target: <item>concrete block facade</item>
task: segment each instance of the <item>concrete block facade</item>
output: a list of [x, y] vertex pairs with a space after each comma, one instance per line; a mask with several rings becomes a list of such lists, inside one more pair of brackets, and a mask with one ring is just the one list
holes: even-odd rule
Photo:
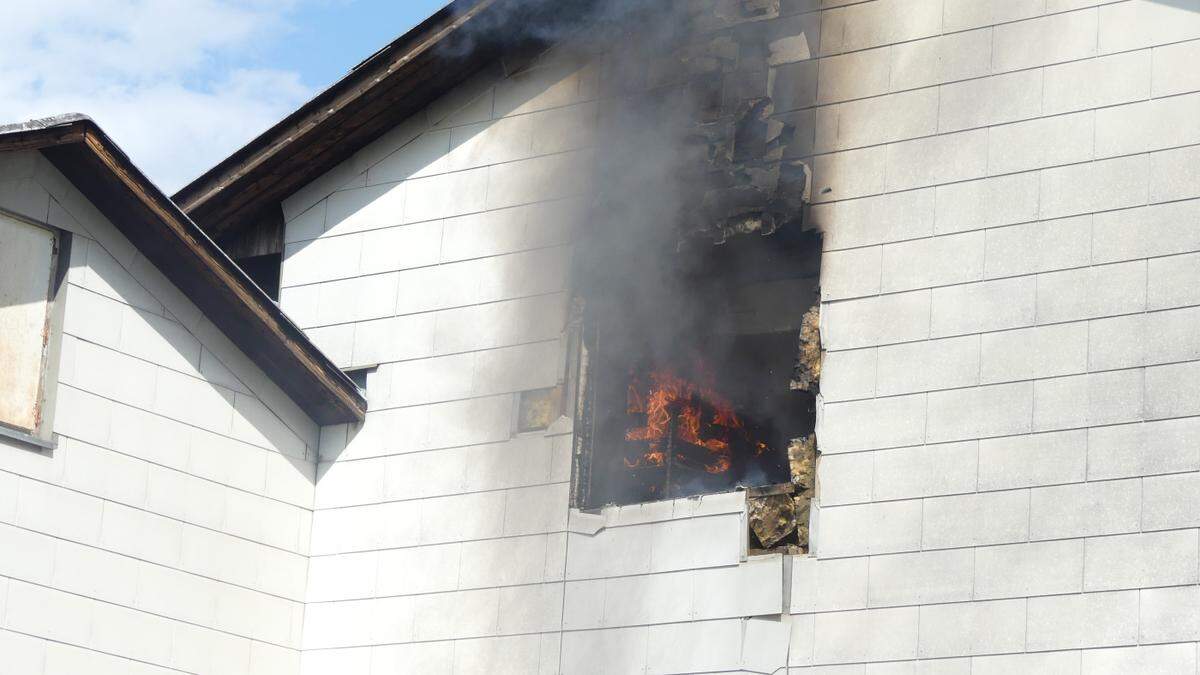
[[6, 155], [0, 164], [0, 206], [70, 233], [65, 312], [52, 424], [59, 445], [46, 450], [0, 437], [0, 672], [13, 675], [87, 673], [294, 673], [298, 670], [307, 575], [313, 482], [320, 429], [176, 289], [45, 158], [33, 153]]
[[572, 427], [564, 418], [542, 432], [517, 431], [519, 395], [562, 383], [572, 248], [593, 191], [600, 97], [596, 64], [557, 48], [514, 73], [490, 67], [287, 199], [281, 306], [341, 368], [368, 368], [366, 423], [317, 428], [38, 154], [10, 156], [0, 167], [0, 206], [73, 232], [54, 431], [62, 438], [53, 453], [0, 443], [0, 673], [507, 673], [883, 675], [1197, 673], [1200, 599], [1200, 284], [1200, 1], [1179, 0], [783, 0], [769, 27], [767, 90], [812, 170], [810, 221], [824, 232], [821, 290], [824, 357], [818, 418], [819, 484], [811, 556], [747, 555], [745, 496], [737, 493], [581, 512], [569, 508]]
[[[1173, 612], [1188, 613], [1196, 579], [1195, 538], [1182, 488], [1197, 468], [1185, 443], [1196, 410], [1188, 379], [1194, 330], [1171, 328], [1189, 312], [1193, 217], [1200, 186], [1182, 158], [1194, 156], [1195, 82], [1180, 61], [1200, 36], [1200, 4], [1185, 2], [947, 2], [931, 35], [888, 42], [881, 31], [856, 30], [855, 49], [835, 58], [857, 62], [859, 83], [818, 96], [818, 110], [882, 110], [863, 119], [834, 111], [847, 144], [819, 141], [814, 182], [830, 189], [812, 211], [827, 236], [823, 286], [826, 363], [819, 441], [824, 461], [814, 579], [825, 581], [824, 564], [862, 571], [848, 584], [867, 590], [813, 605], [816, 640], [807, 672], [1032, 673], [1195, 672], [1197, 635], [1187, 620], [1163, 618]], [[833, 626], [868, 643], [847, 654], [823, 651], [821, 626]], [[877, 1], [830, 11], [885, 11]], [[886, 636], [870, 633], [872, 621], [896, 623]], [[920, 105], [920, 92], [931, 92], [938, 105]], [[821, 178], [822, 165], [836, 168], [835, 179]]]
[[552, 54], [514, 76], [485, 72], [284, 202], [288, 243], [281, 304], [345, 368], [379, 366], [367, 377], [372, 410], [363, 429], [323, 429], [304, 643], [304, 672], [571, 673], [783, 672], [811, 674], [1196, 672], [1197, 518], [1193, 474], [1199, 470], [1194, 321], [1200, 182], [1194, 172], [1200, 83], [1194, 73], [1200, 6], [1190, 0], [1093, 2], [959, 0], [783, 2], [769, 63], [777, 116], [797, 122], [813, 168], [812, 219], [824, 233], [822, 328], [826, 353], [818, 434], [822, 455], [814, 556], [746, 558], [743, 506], [736, 495], [626, 507], [587, 517], [568, 509], [570, 429], [517, 435], [512, 422], [515, 395], [559, 382], [571, 233], [583, 224], [596, 98], [592, 65]]

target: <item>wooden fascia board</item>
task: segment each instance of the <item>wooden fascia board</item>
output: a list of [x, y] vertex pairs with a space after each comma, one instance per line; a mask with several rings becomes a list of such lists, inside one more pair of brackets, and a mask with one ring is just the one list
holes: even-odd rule
[[497, 0], [480, 1], [396, 56], [377, 65], [365, 64], [348, 76], [354, 83], [334, 95], [330, 102], [322, 102], [319, 97], [307, 106], [316, 108], [291, 124], [266, 132], [272, 139], [267, 144], [223, 172], [209, 179], [201, 178], [201, 185], [185, 187], [176, 197], [181, 199], [179, 206], [187, 213], [201, 211], [209, 200], [254, 172], [272, 159], [292, 146], [302, 143], [311, 132], [320, 128], [326, 120], [339, 114], [366, 94], [388, 82], [390, 76], [429, 51], [480, 13], [491, 7]]
[[[316, 422], [321, 425], [362, 420], [366, 405], [354, 384], [324, 357], [261, 291], [231, 262], [219, 248], [162, 195], [157, 193], [102, 132], [89, 123], [82, 124], [75, 142], [42, 143], [41, 150], [79, 187], [91, 201], [110, 212], [105, 214], [176, 286], [193, 291], [189, 298], [203, 310], [208, 319], [228, 336], [235, 345], [253, 359], [266, 374]], [[7, 148], [1, 139], [0, 148]]]

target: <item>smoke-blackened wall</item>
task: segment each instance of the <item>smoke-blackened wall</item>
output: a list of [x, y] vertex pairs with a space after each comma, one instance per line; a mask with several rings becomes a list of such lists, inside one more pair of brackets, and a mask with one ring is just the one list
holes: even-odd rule
[[[633, 0], [591, 4], [570, 23], [557, 13], [529, 31], [540, 40], [554, 38], [556, 51], [583, 57], [597, 65], [598, 113], [594, 176], [586, 226], [580, 234], [573, 267], [573, 287], [583, 309], [593, 376], [588, 384], [601, 390], [624, 391], [621, 381], [634, 370], [670, 369], [689, 379], [712, 384], [741, 408], [752, 397], [761, 408], [766, 390], [781, 398], [758, 412], [767, 417], [784, 417], [794, 437], [812, 433], [812, 401], [798, 412], [786, 401], [803, 315], [816, 300], [820, 240], [805, 229], [804, 208], [808, 172], [795, 141], [813, 133], [776, 116], [769, 65], [779, 3], [652, 2]], [[736, 472], [727, 487], [788, 481], [785, 460], [779, 475], [769, 480], [760, 469]], [[748, 354], [763, 344], [746, 341], [746, 334], [785, 334], [784, 347], [748, 361]], [[585, 426], [607, 424], [606, 410], [599, 404]], [[578, 474], [586, 476], [591, 459], [584, 457]], [[620, 443], [619, 434], [596, 446]], [[693, 485], [692, 492], [713, 491]], [[787, 442], [776, 441], [782, 454]]]

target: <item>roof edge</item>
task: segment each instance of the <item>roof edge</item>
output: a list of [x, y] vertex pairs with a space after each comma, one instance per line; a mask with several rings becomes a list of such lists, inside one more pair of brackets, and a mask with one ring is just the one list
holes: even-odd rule
[[172, 283], [185, 292], [207, 317], [318, 425], [362, 421], [367, 404], [357, 387], [220, 248], [194, 221], [148, 179], [96, 122], [86, 115], [74, 113], [0, 126], [0, 152], [39, 149]]
[[[337, 113], [342, 107], [336, 99], [346, 90], [359, 85], [370, 87], [379, 83], [379, 78], [395, 71], [403, 63], [387, 63], [407, 46], [418, 52], [434, 46], [444, 38], [447, 31], [452, 32], [474, 16], [480, 10], [495, 4], [498, 0], [455, 0], [351, 68], [346, 74], [275, 124], [177, 191], [171, 198], [185, 211], [192, 212], [215, 194], [223, 189], [232, 171], [252, 161], [275, 141], [294, 142], [317, 126], [321, 120]], [[414, 54], [408, 53], [398, 59], [402, 62], [411, 59]], [[321, 119], [310, 119], [316, 113]], [[381, 73], [377, 66], [384, 66]], [[422, 37], [435, 38], [430, 41]]]

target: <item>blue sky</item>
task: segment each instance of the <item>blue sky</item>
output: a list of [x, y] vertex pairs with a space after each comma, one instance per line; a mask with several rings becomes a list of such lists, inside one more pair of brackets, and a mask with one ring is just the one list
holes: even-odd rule
[[445, 5], [447, 0], [3, 0], [5, 21], [0, 21], [0, 122], [13, 122], [67, 112], [82, 112], [95, 118], [162, 190], [173, 192], [345, 74], [350, 68]]
[[447, 0], [343, 0], [310, 3], [301, 7], [289, 17], [294, 29], [286, 38], [277, 42], [262, 58], [267, 62], [286, 66], [299, 72], [304, 84], [321, 90], [338, 79], [359, 62], [447, 4]]

